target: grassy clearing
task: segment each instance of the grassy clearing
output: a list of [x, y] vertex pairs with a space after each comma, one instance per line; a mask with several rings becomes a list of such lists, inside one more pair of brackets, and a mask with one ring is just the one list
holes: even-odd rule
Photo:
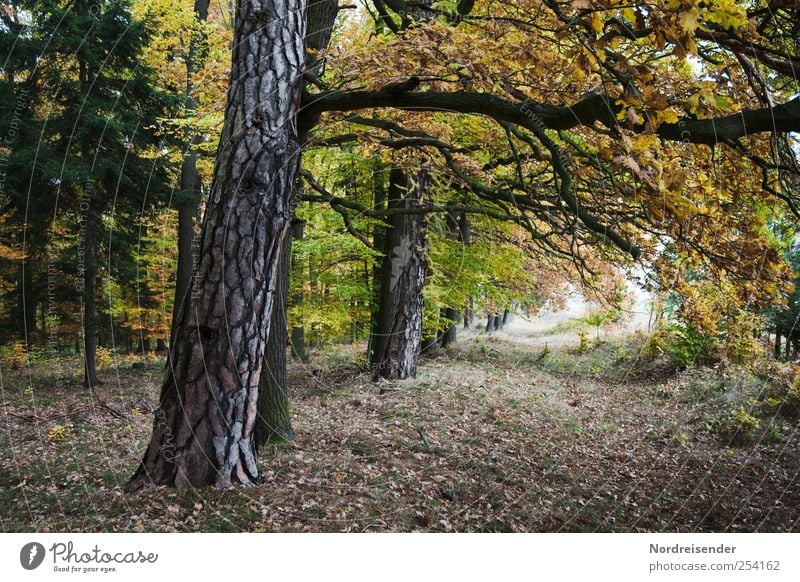
[[[690, 531], [790, 531], [800, 517], [800, 495], [795, 484], [799, 468], [797, 423], [764, 404], [765, 381], [739, 368], [706, 368], [680, 372], [661, 361], [644, 358], [636, 340], [595, 345], [585, 353], [515, 346], [495, 337], [477, 337], [423, 360], [417, 379], [395, 384], [372, 384], [356, 352], [331, 360], [320, 355], [311, 364], [290, 369], [296, 443], [269, 447], [261, 453], [263, 483], [255, 488], [226, 491], [146, 489], [132, 496], [121, 491], [147, 443], [161, 372], [158, 362], [133, 371], [128, 361], [106, 371], [98, 394], [109, 407], [126, 415], [119, 419], [80, 386], [73, 366], [36, 365], [28, 374], [4, 371], [0, 429], [0, 526], [5, 531]], [[740, 407], [760, 423], [741, 442], [723, 429]]]

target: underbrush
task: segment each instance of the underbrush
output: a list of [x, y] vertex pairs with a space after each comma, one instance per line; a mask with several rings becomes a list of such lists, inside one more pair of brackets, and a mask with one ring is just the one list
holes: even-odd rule
[[691, 421], [670, 431], [670, 438], [677, 443], [710, 435], [723, 447], [745, 447], [758, 443], [778, 443], [791, 431], [800, 411], [800, 365], [782, 364], [770, 360], [761, 347], [758, 356], [745, 365], [719, 356], [718, 344], [696, 331], [685, 328], [659, 328], [652, 334], [636, 333], [620, 341], [593, 342], [566, 350], [551, 350], [547, 347], [531, 350], [508, 344], [497, 338], [475, 338], [471, 345], [462, 348], [456, 357], [473, 362], [481, 361], [542, 371], [555, 377], [597, 381], [618, 390], [630, 384], [649, 384], [648, 396], [661, 406], [676, 406], [691, 413]]

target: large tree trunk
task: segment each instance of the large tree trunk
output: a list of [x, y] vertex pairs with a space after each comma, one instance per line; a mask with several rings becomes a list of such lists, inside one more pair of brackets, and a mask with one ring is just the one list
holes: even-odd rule
[[[399, 379], [415, 377], [422, 333], [423, 305], [422, 289], [425, 281], [427, 263], [426, 254], [426, 219], [424, 214], [396, 214], [391, 217], [391, 227], [386, 234], [386, 244], [381, 286], [381, 303], [379, 313], [379, 330], [382, 334], [374, 378]], [[419, 170], [413, 184], [407, 184], [406, 176], [399, 169], [392, 169], [390, 178], [388, 209], [419, 206], [429, 178], [426, 169]]]
[[90, 387], [96, 386], [98, 382], [96, 367], [97, 329], [96, 328], [96, 249], [95, 222], [91, 208], [86, 212], [84, 225], [83, 284], [83, 322], [84, 344], [84, 385]]
[[[181, 166], [180, 191], [177, 203], [178, 209], [178, 251], [175, 296], [172, 321], [172, 330], [174, 331], [185, 295], [189, 291], [194, 261], [194, 222], [199, 203], [199, 178], [197, 170], [197, 154], [195, 148], [200, 142], [201, 136], [189, 130], [185, 139], [185, 151]], [[193, 95], [195, 74], [201, 68], [205, 53], [205, 35], [202, 33], [202, 25], [207, 21], [209, 0], [195, 0], [194, 9], [196, 22], [201, 25], [201, 29], [192, 35], [186, 60], [186, 92], [184, 102], [185, 115], [191, 115], [198, 107], [197, 99]]]
[[305, 0], [237, 0], [231, 74], [224, 125], [201, 235], [199, 267], [193, 277], [193, 287], [182, 306], [170, 348], [170, 364], [164, 381], [151, 440], [141, 464], [131, 480], [130, 489], [147, 482], [169, 486], [254, 484], [258, 477], [254, 445], [254, 431], [257, 420], [259, 385], [277, 285], [276, 276], [293, 214], [292, 194], [300, 153], [296, 116], [301, 96], [304, 62]]
[[265, 359], [261, 374], [260, 391], [258, 405], [258, 420], [255, 431], [255, 437], [257, 448], [271, 442], [290, 441], [295, 439], [289, 414], [289, 407], [287, 377], [287, 350], [288, 336], [286, 315], [290, 276], [291, 237], [287, 236], [284, 242], [284, 248], [279, 261], [277, 276], [277, 285], [268, 339], [265, 351]]

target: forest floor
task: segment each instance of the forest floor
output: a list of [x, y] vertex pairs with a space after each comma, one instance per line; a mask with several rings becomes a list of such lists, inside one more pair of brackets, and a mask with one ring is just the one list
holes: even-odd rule
[[[762, 397], [770, 382], [740, 367], [720, 366], [680, 371], [659, 357], [646, 357], [644, 334], [609, 332], [581, 352], [573, 342], [550, 342], [559, 333], [576, 337], [582, 323], [562, 318], [546, 327], [516, 323], [501, 333], [467, 332], [455, 346], [422, 359], [417, 379], [394, 383], [372, 383], [355, 346], [329, 354], [317, 352], [309, 365], [291, 365], [290, 378], [296, 441], [267, 447], [259, 458], [264, 483], [252, 488], [228, 490], [147, 488], [131, 495], [122, 492], [148, 441], [162, 368], [158, 361], [133, 370], [129, 360], [105, 369], [96, 397], [79, 387], [75, 361], [33, 365], [26, 373], [3, 370], [0, 423], [0, 528], [4, 531], [792, 531], [800, 527], [800, 422], [772, 410]], [[746, 443], [721, 433], [721, 419], [744, 406], [760, 419]]]

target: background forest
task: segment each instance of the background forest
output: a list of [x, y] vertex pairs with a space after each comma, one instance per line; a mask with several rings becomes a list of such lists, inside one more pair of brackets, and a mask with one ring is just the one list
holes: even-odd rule
[[[799, 277], [800, 6], [796, 1], [432, 0], [217, 2], [206, 0], [0, 0], [0, 426], [3, 529], [528, 531], [535, 530], [792, 530], [800, 517], [797, 490], [800, 395]], [[154, 494], [151, 484], [177, 488]]]

